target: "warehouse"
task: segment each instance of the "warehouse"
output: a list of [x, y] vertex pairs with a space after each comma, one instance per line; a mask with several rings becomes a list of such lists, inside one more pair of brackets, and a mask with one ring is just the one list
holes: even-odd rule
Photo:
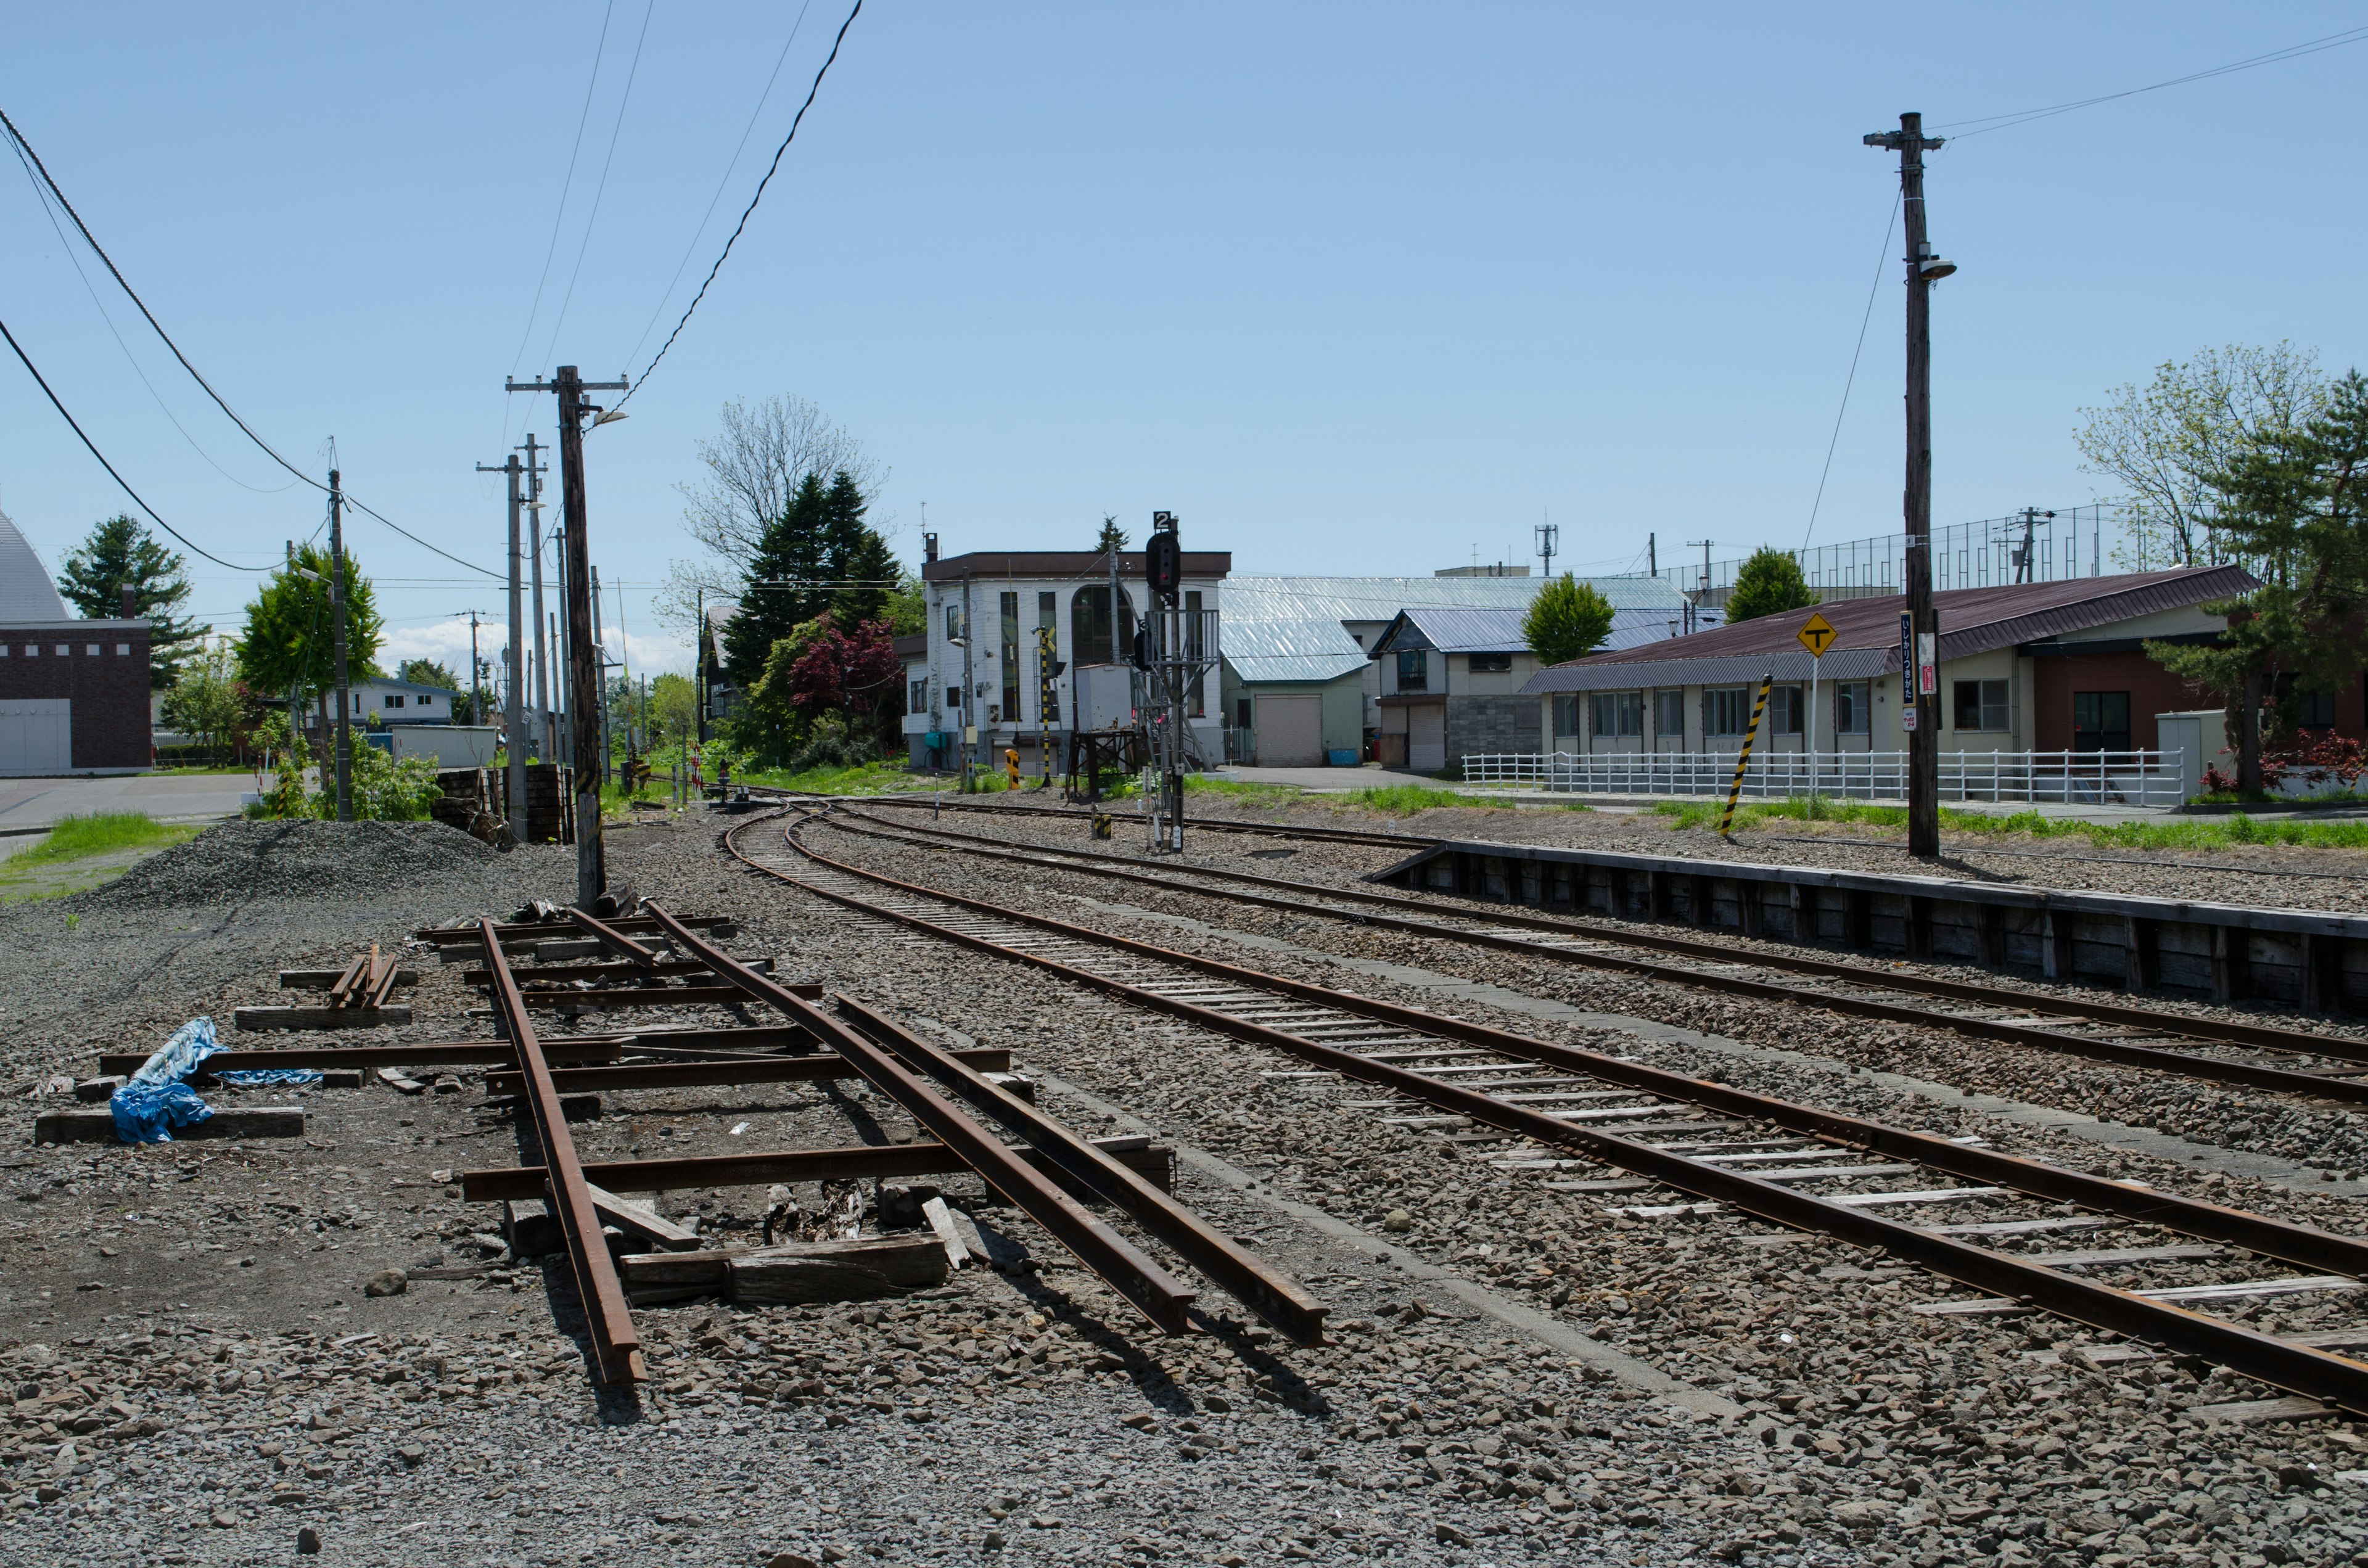
[[153, 762], [149, 680], [149, 626], [145, 619], [85, 619], [71, 616], [44, 565], [14, 523], [0, 513], [0, 777], [32, 777], [74, 773], [125, 773], [146, 769]]

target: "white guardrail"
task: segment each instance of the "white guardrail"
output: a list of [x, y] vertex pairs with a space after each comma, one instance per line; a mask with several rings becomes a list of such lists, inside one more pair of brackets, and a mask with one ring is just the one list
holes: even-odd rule
[[[2047, 802], [2173, 806], [2182, 803], [2185, 788], [2181, 749], [2099, 752], [1943, 752], [1938, 760], [1942, 801]], [[1735, 753], [1667, 753], [1474, 754], [1463, 757], [1463, 782], [1518, 786], [1552, 791], [1651, 796], [1725, 795], [1735, 777]], [[1748, 798], [1787, 798], [1812, 794], [1872, 801], [1906, 801], [1907, 752], [1755, 754], [1743, 778], [1742, 794]]]

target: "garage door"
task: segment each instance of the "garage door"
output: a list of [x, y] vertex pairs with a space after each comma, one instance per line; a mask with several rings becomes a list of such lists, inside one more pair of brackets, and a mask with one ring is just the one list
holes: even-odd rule
[[1321, 698], [1316, 694], [1299, 695], [1260, 695], [1256, 698], [1254, 716], [1258, 767], [1320, 767], [1325, 761], [1321, 723]]
[[69, 699], [0, 700], [0, 776], [40, 776], [71, 772], [71, 703]]

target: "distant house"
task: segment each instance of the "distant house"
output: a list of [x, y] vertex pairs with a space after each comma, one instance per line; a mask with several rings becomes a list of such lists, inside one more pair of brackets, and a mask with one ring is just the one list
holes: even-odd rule
[[[1433, 576], [1307, 577], [1281, 576], [1235, 577], [1227, 579], [1222, 703], [1236, 758], [1267, 766], [1316, 766], [1334, 756], [1410, 767], [1403, 740], [1414, 717], [1402, 703], [1384, 708], [1386, 673], [1374, 653], [1376, 642], [1404, 613], [1416, 608], [1509, 613], [1520, 653], [1517, 623], [1546, 580], [1514, 570], [1457, 568]], [[1616, 607], [1611, 646], [1677, 635], [1686, 626], [1686, 602], [1679, 589], [1656, 577], [1588, 578]], [[1426, 771], [1447, 766], [1442, 710], [1439, 756]]]
[[[1900, 718], [1902, 595], [1835, 600], [1668, 641], [1602, 653], [1536, 672], [1520, 688], [1538, 707], [1536, 745], [1503, 748], [1574, 753], [1739, 751], [1763, 673], [1775, 681], [1757, 746], [1778, 752], [1901, 752], [1907, 744]], [[1940, 592], [1933, 597], [1940, 627], [1939, 710], [1944, 752], [2125, 751], [2159, 747], [2157, 715], [2196, 708], [2199, 694], [2145, 653], [2146, 641], [2208, 644], [2222, 636], [2226, 624], [2201, 607], [2257, 585], [2240, 567], [2216, 566]], [[2360, 685], [2343, 694], [2308, 701], [2305, 724], [2358, 738], [2364, 733]], [[1795, 635], [1812, 613], [1822, 615], [1838, 632], [1818, 665], [1815, 712], [1811, 713], [1812, 659]]]
[[348, 681], [349, 722], [359, 724], [375, 720], [389, 727], [420, 724], [451, 724], [454, 721], [454, 700], [461, 695], [448, 688], [384, 677], [368, 677]]
[[70, 614], [45, 566], [12, 521], [0, 513], [0, 777], [138, 772], [153, 765], [148, 620], [138, 617], [84, 620]]

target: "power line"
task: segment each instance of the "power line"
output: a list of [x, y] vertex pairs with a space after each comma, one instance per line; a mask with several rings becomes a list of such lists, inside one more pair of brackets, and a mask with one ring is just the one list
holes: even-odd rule
[[344, 498], [347, 505], [375, 519], [413, 542], [447, 560], [486, 577], [507, 582], [506, 574], [492, 571], [453, 555], [410, 532], [357, 499], [348, 489], [344, 491]]
[[[302, 482], [325, 494], [328, 488], [284, 458], [237, 415], [185, 355], [136, 292], [73, 206], [28, 142], [4, 111], [0, 109], [0, 127], [6, 130], [23, 157], [28, 158], [46, 187], [126, 294], [185, 369], [242, 432], [278, 464]], [[355, 501], [357, 508], [426, 549], [472, 571], [502, 580], [502, 575], [461, 559], [430, 544], [373, 510]], [[188, 541], [167, 526], [142, 500], [139, 505], [168, 532], [187, 545]], [[115, 472], [76, 424], [76, 432], [112, 475]], [[258, 571], [267, 569], [237, 567], [189, 544], [198, 553], [236, 571]], [[16, 350], [38, 381], [42, 380], [20, 347]], [[50, 399], [71, 426], [74, 423], [52, 392]], [[117, 481], [136, 500], [140, 499], [118, 474]], [[43, 391], [50, 392], [46, 381], [42, 381]], [[11, 336], [11, 347], [17, 347]]]
[[133, 490], [79, 426], [4, 324], [0, 321], [0, 332], [52, 404], [87, 449], [128, 495], [162, 528], [200, 557], [233, 571], [261, 574], [269, 572], [269, 567], [245, 567], [228, 562], [202, 549], [172, 528]]
[[553, 229], [528, 319], [522, 329], [520, 341], [515, 352], [509, 375], [514, 377], [529, 341], [555, 253], [569, 194], [598, 79], [600, 62], [605, 53], [606, 36], [613, 11], [614, 0], [608, 0], [590, 77], [587, 81], [586, 94], [566, 174], [564, 179], [559, 205], [554, 214]]
[[2146, 85], [2028, 110], [1966, 119], [1938, 126], [1934, 130], [1951, 130], [1961, 125], [1978, 128], [1956, 131], [1958, 140], [2116, 100], [2306, 56], [2368, 39], [2368, 27], [2361, 27]]
[[702, 300], [746, 227], [812, 104], [826, 74], [837, 59], [845, 36], [860, 11], [862, 0], [858, 0], [835, 37], [831, 51], [817, 73], [807, 96], [733, 233], [701, 286], [661, 348], [617, 404], [620, 409], [634, 394], [663, 358]]
[[1896, 196], [1879, 254], [1878, 266], [1871, 287], [1850, 369], [1827, 453], [1802, 548], [1806, 551], [1815, 528], [1852, 388], [1872, 312], [1885, 268], [1889, 265], [1888, 245], [1900, 210], [1900, 198]]
[[26, 150], [12, 139], [10, 145], [34, 190], [38, 204], [60, 239], [62, 248], [129, 363], [159, 408], [194, 450], [225, 478], [245, 489], [260, 494], [278, 494], [293, 487], [294, 483], [278, 487], [254, 486], [233, 475], [198, 443], [161, 395], [132, 352], [97, 293], [58, 219], [55, 204], [41, 186], [26, 156]]
[[665, 303], [685, 270], [723, 193], [768, 101], [812, 3], [805, 0], [763, 91], [705, 211], [685, 252], [643, 332], [625, 359], [628, 363], [638, 356], [646, 339], [662, 315]]
[[655, 0], [649, 0], [624, 87], [592, 205], [569, 281], [543, 358], [548, 363], [555, 347], [592, 236], [617, 142], [620, 138], [649, 23], [655, 9]]

